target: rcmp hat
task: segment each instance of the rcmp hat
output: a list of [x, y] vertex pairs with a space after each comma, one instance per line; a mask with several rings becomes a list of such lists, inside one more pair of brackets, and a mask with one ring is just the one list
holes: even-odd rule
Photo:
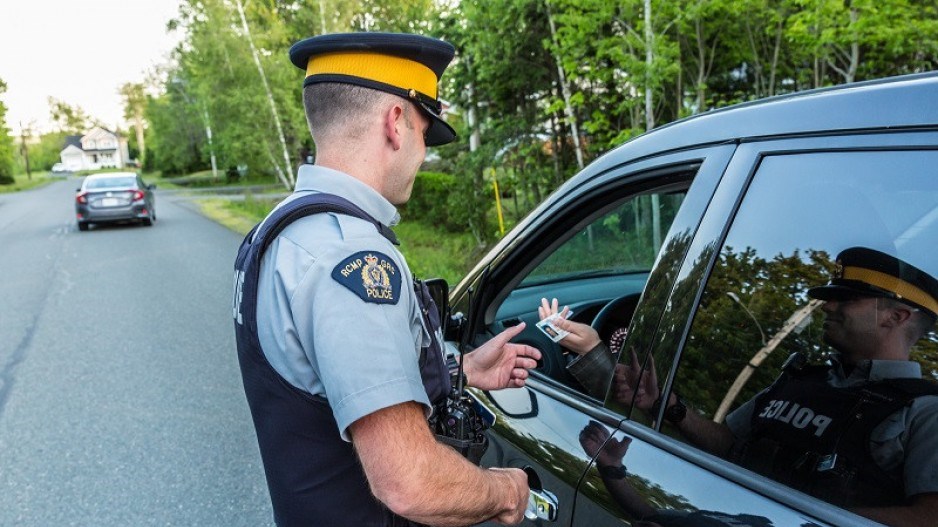
[[442, 118], [442, 106], [438, 94], [438, 81], [455, 54], [455, 48], [450, 44], [437, 39], [411, 34], [362, 32], [318, 35], [295, 43], [289, 50], [290, 59], [293, 64], [306, 71], [304, 86], [315, 83], [328, 82], [352, 84], [394, 94], [409, 100], [424, 110], [430, 121], [425, 139], [427, 147], [451, 143], [456, 137], [455, 131]]
[[843, 251], [836, 257], [837, 267], [834, 276], [827, 285], [812, 288], [808, 290], [808, 295], [819, 300], [840, 300], [855, 295], [890, 298], [897, 300], [921, 309], [934, 317], [938, 317], [938, 280], [921, 270], [904, 261], [883, 252], [863, 247], [853, 247]]

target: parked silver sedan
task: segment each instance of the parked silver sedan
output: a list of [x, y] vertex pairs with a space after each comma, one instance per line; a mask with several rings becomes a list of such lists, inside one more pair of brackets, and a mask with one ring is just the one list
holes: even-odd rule
[[149, 227], [156, 221], [154, 190], [155, 185], [147, 185], [138, 174], [131, 172], [115, 172], [87, 176], [77, 191], [75, 203], [78, 229], [85, 232], [91, 224], [130, 221], [138, 221]]

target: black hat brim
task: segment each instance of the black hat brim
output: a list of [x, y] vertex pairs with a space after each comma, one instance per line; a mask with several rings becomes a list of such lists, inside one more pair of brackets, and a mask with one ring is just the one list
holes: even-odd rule
[[419, 101], [415, 101], [417, 106], [423, 110], [425, 115], [429, 118], [430, 124], [425, 136], [425, 145], [429, 147], [443, 145], [453, 142], [457, 137], [455, 130], [430, 108], [425, 104]]

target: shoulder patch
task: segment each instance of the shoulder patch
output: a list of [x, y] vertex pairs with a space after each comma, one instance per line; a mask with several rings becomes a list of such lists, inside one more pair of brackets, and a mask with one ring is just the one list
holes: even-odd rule
[[381, 252], [371, 251], [363, 251], [354, 254], [344, 259], [332, 270], [332, 278], [357, 295], [365, 302], [383, 304], [396, 304], [400, 298], [401, 286], [401, 278], [399, 269], [394, 260]]

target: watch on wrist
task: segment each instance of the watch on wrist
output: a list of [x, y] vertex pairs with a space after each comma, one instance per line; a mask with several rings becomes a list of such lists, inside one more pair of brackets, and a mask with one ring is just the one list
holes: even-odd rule
[[[683, 399], [678, 394], [674, 393], [677, 402], [665, 408], [663, 418], [669, 422], [676, 425], [683, 421], [687, 413], [687, 407]], [[654, 415], [657, 416], [662, 401], [659, 398], [655, 403], [652, 409]]]
[[597, 468], [599, 473], [603, 478], [616, 480], [625, 478], [627, 471], [624, 465], [611, 466], [609, 465], [598, 465]]

